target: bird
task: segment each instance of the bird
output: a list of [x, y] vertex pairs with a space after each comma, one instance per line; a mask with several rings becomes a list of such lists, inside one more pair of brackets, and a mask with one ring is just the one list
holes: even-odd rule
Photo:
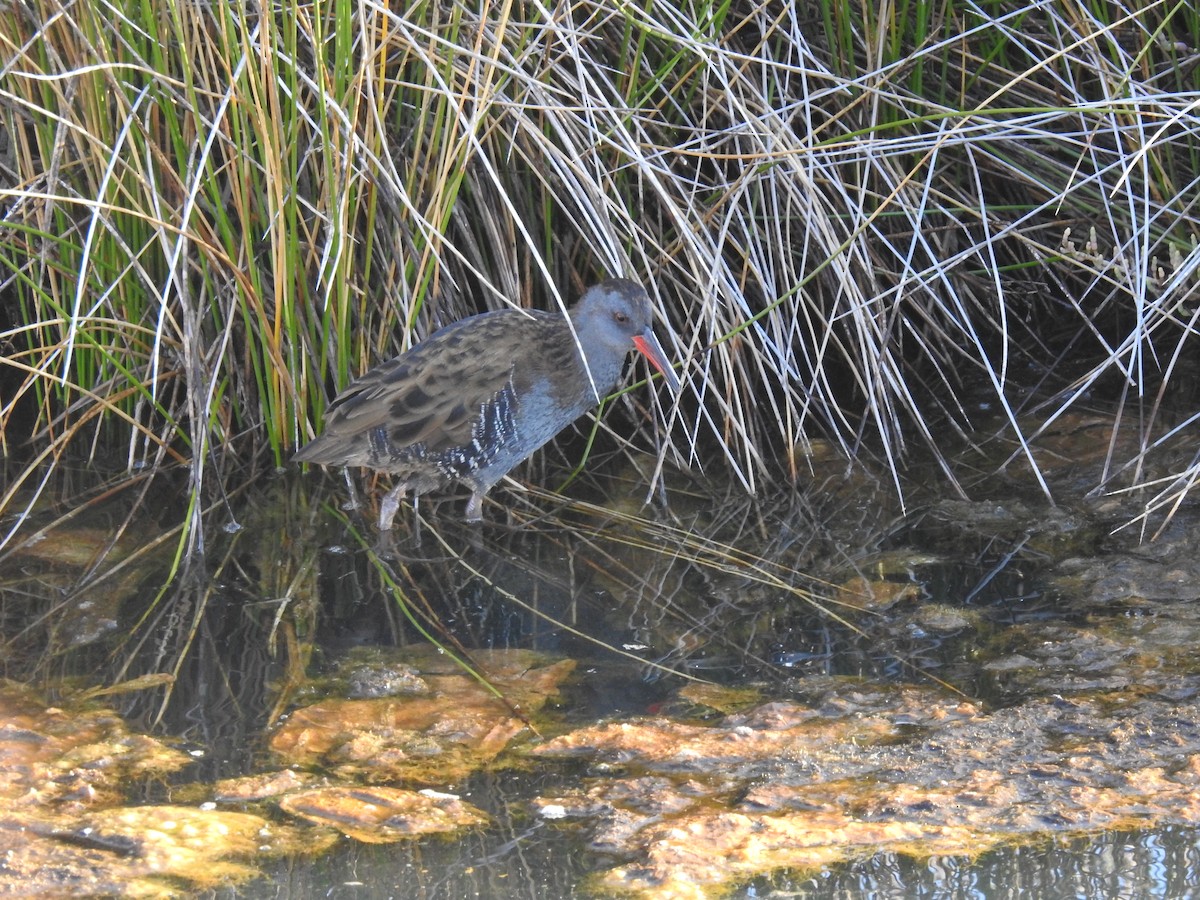
[[393, 474], [399, 480], [380, 503], [379, 530], [390, 531], [402, 497], [411, 490], [414, 504], [421, 494], [458, 482], [472, 490], [464, 515], [468, 523], [481, 521], [483, 498], [502, 477], [617, 388], [630, 350], [644, 354], [674, 394], [680, 391], [679, 381], [651, 327], [651, 301], [643, 285], [625, 278], [613, 278], [589, 287], [567, 314], [510, 308], [473, 315], [443, 327], [406, 352], [375, 367], [346, 387], [327, 407], [323, 432], [293, 455], [296, 462], [367, 468]]

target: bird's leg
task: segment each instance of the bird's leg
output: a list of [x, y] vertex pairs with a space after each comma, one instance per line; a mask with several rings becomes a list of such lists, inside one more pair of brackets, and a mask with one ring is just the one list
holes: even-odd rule
[[394, 518], [399, 508], [401, 498], [409, 486], [404, 480], [385, 495], [380, 504], [379, 530], [386, 531], [391, 529]]
[[473, 491], [470, 499], [466, 507], [465, 517], [467, 522], [475, 523], [482, 520], [482, 504], [483, 498], [486, 492], [486, 488]]
[[420, 491], [414, 491], [411, 503], [413, 511], [413, 543], [415, 547], [420, 548], [422, 541], [421, 517], [419, 511]]
[[343, 510], [350, 511], [359, 509], [359, 503], [357, 494], [352, 477], [348, 468], [343, 468], [343, 474], [345, 479], [349, 497], [347, 501], [342, 507]]

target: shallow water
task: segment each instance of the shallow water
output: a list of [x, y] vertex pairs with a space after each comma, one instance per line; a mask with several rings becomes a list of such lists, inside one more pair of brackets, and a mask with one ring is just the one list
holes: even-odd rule
[[[423, 504], [419, 536], [410, 510], [388, 540], [373, 531], [370, 511], [343, 513], [338, 482], [286, 472], [260, 482], [217, 513], [242, 527], [215, 532], [204, 561], [162, 593], [172, 545], [151, 546], [172, 518], [136, 518], [100, 566], [124, 500], [97, 506], [0, 562], [9, 674], [34, 681], [42, 697], [67, 709], [84, 688], [124, 681], [132, 690], [87, 701], [111, 704], [132, 728], [177, 738], [193, 763], [149, 782], [132, 772], [120, 782], [125, 804], [211, 804], [216, 780], [297, 766], [324, 785], [382, 784], [451, 792], [489, 817], [489, 824], [375, 844], [291, 817], [279, 796], [216, 803], [285, 825], [303, 851], [236, 855], [250, 869], [230, 874], [215, 896], [556, 897], [615, 891], [640, 896], [1188, 897], [1198, 879], [1200, 808], [1189, 785], [1200, 780], [1200, 666], [1192, 652], [1200, 632], [1196, 510], [1186, 507], [1153, 545], [1117, 528], [1135, 508], [1106, 498], [1054, 507], [1012, 472], [973, 484], [971, 501], [940, 495], [925, 480], [901, 510], [886, 479], [836, 464], [800, 490], [756, 501], [672, 477], [670, 513], [639, 505], [645, 483], [636, 471], [615, 472], [594, 497], [630, 498], [591, 506], [545, 494], [499, 490], [482, 529], [461, 523], [461, 500]], [[394, 740], [400, 725], [371, 716], [405, 702], [403, 679], [430, 682], [412, 689], [472, 715], [452, 727], [492, 732], [483, 755], [450, 758], [432, 736], [448, 719]], [[429, 650], [422, 630], [486, 667], [518, 666], [507, 691], [541, 736], [475, 694], [457, 666]], [[57, 798], [42, 810], [59, 840], [84, 841], [70, 817], [94, 814], [96, 801]], [[671, 828], [693, 834], [697, 862], [663, 857]], [[1060, 446], [1062, 486], [1078, 481], [1088, 453]], [[524, 699], [516, 692], [557, 659], [574, 662]], [[355, 741], [312, 750], [329, 718]], [[309, 755], [295, 758], [283, 735], [303, 722], [297, 740]], [[756, 846], [754, 836], [783, 824], [798, 829]], [[150, 857], [133, 836], [124, 838], [125, 857]], [[120, 877], [192, 879], [187, 871], [104, 877]], [[518, 659], [480, 654], [520, 649], [542, 655]], [[728, 876], [702, 866], [729, 856]], [[500, 742], [493, 713], [514, 726]], [[814, 842], [810, 856], [793, 852], [798, 841]], [[136, 682], [170, 673], [174, 684]]]

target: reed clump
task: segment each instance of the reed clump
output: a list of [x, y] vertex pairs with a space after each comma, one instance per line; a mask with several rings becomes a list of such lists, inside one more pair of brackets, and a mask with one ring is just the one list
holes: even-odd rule
[[[644, 280], [673, 330], [689, 396], [665, 413], [670, 427], [644, 435], [670, 462], [723, 470], [747, 489], [804, 472], [796, 448], [819, 433], [849, 454], [878, 453], [899, 473], [914, 442], [941, 456], [946, 435], [973, 432], [980, 404], [1002, 419], [1032, 465], [1037, 431], [1103, 388], [1118, 399], [1118, 428], [1139, 430], [1136, 455], [1110, 460], [1111, 483], [1137, 484], [1159, 441], [1194, 425], [1199, 412], [1172, 408], [1173, 389], [1194, 375], [1197, 319], [1200, 21], [1192, 4], [900, 4], [878, 19], [871, 4], [577, 3], [571, 5], [349, 2], [72, 4], [37, 0], [0, 7], [0, 285], [4, 445], [11, 473], [0, 493], [0, 545], [11, 543], [64, 460], [101, 456], [130, 472], [184, 466], [190, 478], [183, 547], [202, 548], [204, 509], [255, 463], [281, 464], [313, 432], [332, 389], [443, 323], [490, 306], [562, 303], [602, 273]], [[1200, 457], [1152, 487], [1146, 516], [1170, 507], [1200, 475]]]

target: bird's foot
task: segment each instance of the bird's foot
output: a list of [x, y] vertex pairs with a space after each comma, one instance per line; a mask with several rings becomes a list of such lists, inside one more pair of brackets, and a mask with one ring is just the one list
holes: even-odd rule
[[380, 504], [380, 510], [379, 527], [380, 531], [389, 531], [392, 527], [393, 522], [400, 505], [400, 501], [408, 487], [407, 482], [402, 482], [385, 495]]
[[384, 530], [378, 534], [374, 544], [374, 551], [379, 558], [383, 560], [394, 560], [399, 558], [400, 554], [398, 549], [394, 531], [390, 530]]

